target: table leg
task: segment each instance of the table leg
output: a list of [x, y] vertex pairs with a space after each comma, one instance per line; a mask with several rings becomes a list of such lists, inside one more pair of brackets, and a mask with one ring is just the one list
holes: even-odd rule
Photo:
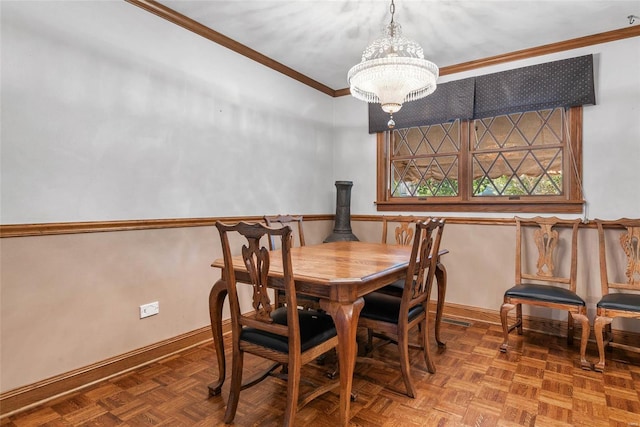
[[361, 311], [364, 305], [364, 300], [359, 298], [352, 304], [342, 304], [325, 300], [320, 301], [321, 307], [332, 316], [337, 330], [338, 338], [339, 371], [340, 379], [340, 425], [344, 427], [349, 425], [350, 404], [354, 370], [357, 353], [357, 344], [356, 340], [358, 320]]
[[442, 348], [446, 347], [446, 343], [443, 342], [440, 337], [440, 329], [445, 298], [446, 290], [447, 273], [444, 265], [438, 259], [435, 275], [437, 283], [438, 290], [437, 309], [436, 314], [435, 331], [435, 335], [438, 347]]
[[218, 380], [208, 386], [209, 392], [209, 396], [215, 396], [221, 393], [221, 389], [225, 379], [225, 372], [226, 368], [225, 359], [223, 338], [222, 329], [222, 314], [223, 304], [228, 292], [226, 284], [223, 280], [218, 280], [211, 289], [209, 297], [209, 307], [213, 341], [218, 363]]

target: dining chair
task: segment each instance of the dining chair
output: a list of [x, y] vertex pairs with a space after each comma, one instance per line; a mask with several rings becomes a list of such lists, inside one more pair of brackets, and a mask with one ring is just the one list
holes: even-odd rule
[[[265, 215], [264, 220], [267, 226], [272, 227], [278, 226], [282, 227], [287, 225], [293, 228], [294, 223], [297, 227], [297, 233], [299, 246], [305, 246], [304, 232], [303, 227], [303, 215]], [[275, 236], [269, 239], [269, 249], [274, 250], [278, 248]]]
[[[396, 343], [399, 350], [399, 364], [407, 395], [413, 399], [416, 395], [416, 390], [411, 377], [409, 355], [409, 331], [419, 325], [419, 343], [427, 369], [431, 373], [435, 373], [435, 367], [430, 355], [429, 336], [427, 325], [429, 296], [435, 273], [437, 257], [445, 221], [433, 219], [428, 221], [416, 221], [415, 230], [409, 263], [401, 297], [394, 296], [379, 292], [374, 292], [364, 296], [364, 306], [360, 314], [359, 325], [384, 336], [383, 345], [392, 342]], [[379, 361], [371, 357], [375, 349], [370, 349], [367, 357], [359, 357], [356, 361], [378, 364]]]
[[[433, 218], [427, 217], [419, 217], [411, 215], [404, 216], [401, 215], [397, 216], [382, 216], [382, 236], [381, 243], [391, 243], [408, 246], [412, 244], [415, 231], [415, 223], [418, 221], [428, 221]], [[438, 288], [437, 299], [437, 304], [438, 308], [436, 312], [435, 335], [437, 344], [439, 348], [445, 348], [446, 344], [441, 338], [440, 329], [440, 325], [446, 290], [446, 277], [437, 281]], [[401, 279], [376, 291], [395, 296], [401, 297], [404, 286], [404, 279]], [[438, 267], [441, 273], [446, 276], [446, 270], [438, 258]], [[370, 338], [368, 344], [371, 345]], [[390, 230], [394, 225], [394, 229]]]
[[[300, 397], [301, 367], [336, 346], [338, 342], [336, 329], [330, 316], [324, 313], [298, 309], [291, 260], [291, 230], [289, 226], [274, 228], [257, 223], [253, 224], [243, 222], [232, 224], [217, 223], [223, 252], [224, 266], [221, 279], [227, 286], [231, 318], [232, 340], [232, 366], [230, 392], [224, 419], [225, 423], [233, 422], [239, 402], [240, 391], [256, 384], [268, 377], [280, 366], [287, 365], [287, 400], [283, 425], [288, 426], [293, 425], [298, 406], [302, 407], [311, 400], [339, 386], [339, 381], [332, 381], [319, 386], [312, 386], [310, 392]], [[283, 272], [281, 283], [284, 288], [287, 302], [285, 306], [278, 308], [272, 306], [267, 288], [267, 281], [272, 260], [269, 251], [260, 242], [265, 236], [269, 238], [276, 237], [280, 243]], [[242, 283], [236, 280], [233, 264], [229, 234], [233, 234], [234, 242], [238, 235], [245, 243], [239, 252], [252, 283]], [[246, 352], [275, 362], [268, 369], [243, 383], [243, 361]], [[251, 288], [244, 295], [252, 295], [252, 310], [242, 314], [238, 293], [241, 286]]]
[[[303, 215], [266, 215], [263, 217], [267, 226], [274, 227], [280, 227], [289, 226], [293, 229], [294, 224], [297, 232], [298, 242], [299, 246], [305, 246], [305, 242], [303, 224]], [[320, 310], [319, 299], [299, 294], [297, 300], [300, 307], [315, 310]], [[283, 305], [286, 301], [284, 293], [282, 290], [276, 290], [276, 305], [279, 307]], [[269, 239], [269, 250], [275, 250], [280, 248], [274, 236]]]
[[[515, 328], [520, 336], [523, 332], [522, 304], [533, 306], [564, 310], [568, 311], [567, 332], [567, 343], [572, 346], [574, 335], [574, 321], [578, 321], [581, 326], [580, 364], [583, 369], [592, 369], [585, 357], [586, 347], [590, 331], [585, 302], [576, 292], [577, 278], [577, 246], [579, 219], [565, 220], [554, 217], [537, 217], [529, 219], [516, 217], [515, 284], [504, 293], [504, 301], [500, 309], [500, 314], [503, 333], [503, 341], [499, 351], [506, 352], [508, 348], [509, 333]], [[508, 314], [514, 307], [516, 311], [516, 319], [512, 325], [508, 325]]]
[[[406, 216], [401, 215], [397, 216], [382, 216], [382, 234], [381, 243], [386, 244], [388, 243], [406, 246], [412, 245], [414, 240], [415, 226], [416, 222], [421, 221], [428, 221], [432, 218], [421, 218], [410, 215]], [[396, 281], [376, 291], [399, 297], [401, 298], [404, 286], [405, 278]], [[395, 225], [393, 232], [393, 239], [388, 239], [390, 225]]]
[[605, 347], [614, 346], [638, 351], [638, 348], [620, 344], [614, 343], [611, 328], [613, 317], [640, 319], [640, 219], [633, 219], [623, 218], [616, 220], [595, 220], [598, 232], [600, 276], [602, 293], [602, 297], [596, 305], [596, 317], [594, 323], [594, 329], [599, 355], [599, 361], [593, 366], [596, 371], [604, 372], [605, 364]]

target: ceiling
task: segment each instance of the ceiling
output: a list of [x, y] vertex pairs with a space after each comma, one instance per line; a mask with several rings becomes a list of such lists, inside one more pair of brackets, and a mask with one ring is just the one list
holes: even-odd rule
[[[273, 0], [158, 0], [161, 4], [306, 76], [335, 90], [347, 88], [346, 76], [349, 69], [360, 61], [362, 50], [381, 33], [381, 28], [390, 21], [390, 0], [299, 0], [295, 1]], [[631, 25], [628, 15], [640, 15], [640, 0], [500, 0], [395, 0], [395, 21], [401, 23], [405, 36], [420, 43], [427, 58], [442, 68], [471, 61], [576, 38], [639, 25], [640, 17]]]

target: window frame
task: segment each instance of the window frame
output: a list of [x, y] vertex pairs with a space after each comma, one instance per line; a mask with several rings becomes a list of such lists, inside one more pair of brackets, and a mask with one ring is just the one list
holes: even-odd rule
[[461, 148], [459, 154], [459, 197], [391, 197], [389, 182], [391, 164], [389, 156], [391, 131], [377, 132], [377, 157], [376, 174], [377, 178], [376, 205], [377, 211], [423, 211], [456, 212], [557, 213], [582, 213], [584, 202], [581, 188], [582, 172], [582, 106], [565, 108], [565, 120], [567, 121], [570, 137], [565, 148], [566, 154], [563, 160], [563, 177], [566, 181], [563, 184], [566, 190], [562, 196], [524, 196], [517, 200], [501, 196], [496, 197], [486, 196], [472, 198], [472, 183], [470, 179], [472, 160], [469, 148], [469, 127], [474, 120], [461, 120]]

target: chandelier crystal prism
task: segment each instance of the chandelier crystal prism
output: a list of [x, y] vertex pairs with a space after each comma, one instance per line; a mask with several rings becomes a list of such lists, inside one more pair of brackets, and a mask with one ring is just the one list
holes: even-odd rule
[[395, 5], [393, 0], [390, 7], [391, 21], [383, 30], [383, 36], [375, 40], [363, 51], [361, 62], [350, 69], [348, 73], [348, 81], [351, 93], [355, 98], [371, 103], [380, 103], [383, 111], [390, 114], [389, 128], [393, 128], [395, 124], [392, 115], [400, 110], [404, 102], [425, 98], [436, 90], [436, 81], [439, 75], [439, 69], [434, 63], [425, 59], [422, 47], [418, 43], [403, 36], [400, 24], [394, 21]]

